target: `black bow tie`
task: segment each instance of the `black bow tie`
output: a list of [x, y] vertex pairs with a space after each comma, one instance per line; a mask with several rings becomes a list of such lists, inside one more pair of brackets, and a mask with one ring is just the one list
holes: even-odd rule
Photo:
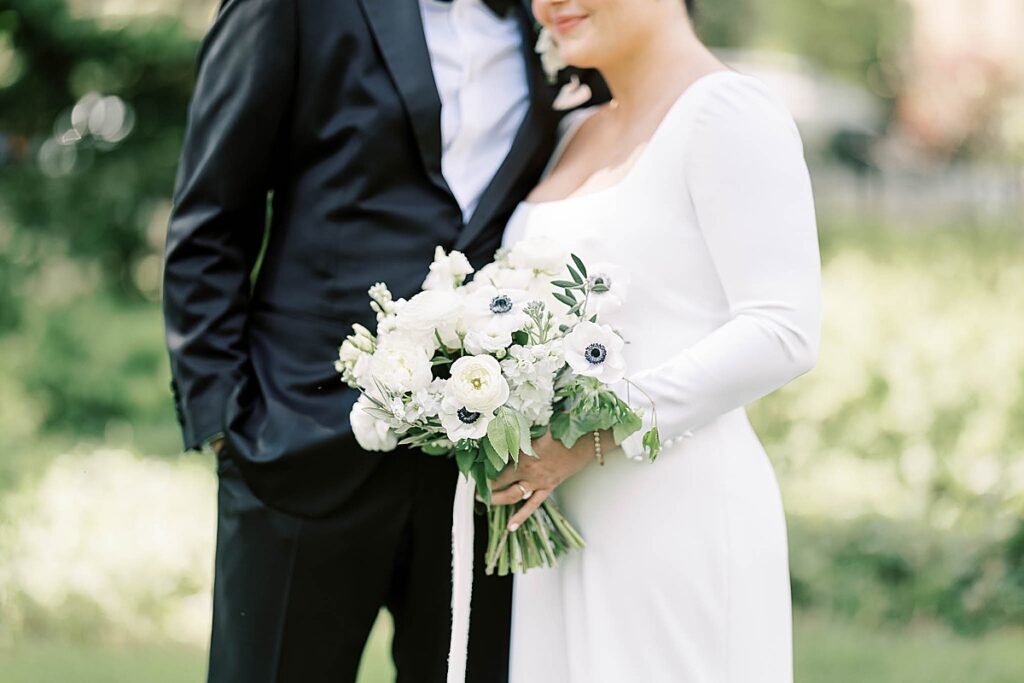
[[[516, 0], [482, 0], [483, 3], [495, 13], [498, 17], [504, 17], [508, 15], [510, 11], [516, 6]], [[453, 0], [437, 0], [437, 1], [450, 4]]]

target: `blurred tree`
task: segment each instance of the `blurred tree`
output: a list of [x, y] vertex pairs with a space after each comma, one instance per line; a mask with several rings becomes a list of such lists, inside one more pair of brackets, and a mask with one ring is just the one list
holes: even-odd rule
[[883, 99], [893, 101], [901, 85], [900, 72], [906, 51], [911, 15], [905, 0], [777, 0], [770, 3], [759, 3], [755, 19], [757, 27], [753, 40], [756, 46], [799, 54], [829, 71], [866, 87]]
[[[25, 140], [28, 153], [8, 156], [6, 166], [0, 165], [0, 225], [6, 224], [6, 247], [0, 255], [0, 281], [6, 293], [0, 325], [10, 329], [17, 319], [14, 309], [20, 291], [49, 259], [59, 258], [99, 273], [96, 284], [120, 297], [136, 298], [140, 292], [131, 274], [138, 261], [159, 246], [159, 236], [146, 237], [153, 213], [170, 196], [187, 101], [192, 87], [195, 42], [183, 34], [177, 22], [167, 20], [132, 24], [117, 30], [104, 29], [95, 22], [71, 17], [63, 0], [0, 0], [0, 43], [10, 50], [20, 69], [0, 91], [0, 132], [7, 141]], [[121, 140], [116, 129], [106, 139], [95, 131], [114, 115], [128, 136]], [[104, 101], [97, 112], [98, 97], [116, 96], [127, 107], [116, 111], [117, 100]]]

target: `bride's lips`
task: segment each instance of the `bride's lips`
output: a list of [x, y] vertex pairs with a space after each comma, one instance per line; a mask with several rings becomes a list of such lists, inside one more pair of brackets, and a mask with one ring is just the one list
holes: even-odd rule
[[564, 36], [588, 17], [585, 15], [568, 15], [556, 18], [553, 23], [556, 33]]

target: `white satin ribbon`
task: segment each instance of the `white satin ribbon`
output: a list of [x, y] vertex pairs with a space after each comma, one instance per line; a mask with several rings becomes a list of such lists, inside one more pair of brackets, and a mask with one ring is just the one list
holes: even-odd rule
[[452, 622], [448, 664], [447, 683], [465, 683], [467, 661], [473, 575], [474, 547], [474, 514], [475, 484], [460, 473], [458, 480], [453, 505], [452, 538], [452, 598], [451, 602]]

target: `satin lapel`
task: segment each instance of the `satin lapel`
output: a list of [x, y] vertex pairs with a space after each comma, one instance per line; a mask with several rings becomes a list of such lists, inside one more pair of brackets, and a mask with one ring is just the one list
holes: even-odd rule
[[419, 4], [416, 0], [360, 0], [378, 46], [399, 93], [414, 131], [424, 164], [430, 178], [438, 187], [451, 194], [441, 170], [441, 103], [433, 75], [430, 57], [424, 33]]
[[509, 200], [509, 194], [516, 182], [536, 155], [542, 151], [553, 132], [557, 115], [552, 108], [555, 92], [548, 84], [534, 50], [537, 36], [534, 27], [534, 21], [527, 2], [515, 8], [523, 37], [522, 54], [526, 65], [528, 86], [530, 93], [530, 107], [515, 137], [509, 153], [483, 194], [470, 220], [457, 237], [454, 249], [464, 249], [473, 241]]

